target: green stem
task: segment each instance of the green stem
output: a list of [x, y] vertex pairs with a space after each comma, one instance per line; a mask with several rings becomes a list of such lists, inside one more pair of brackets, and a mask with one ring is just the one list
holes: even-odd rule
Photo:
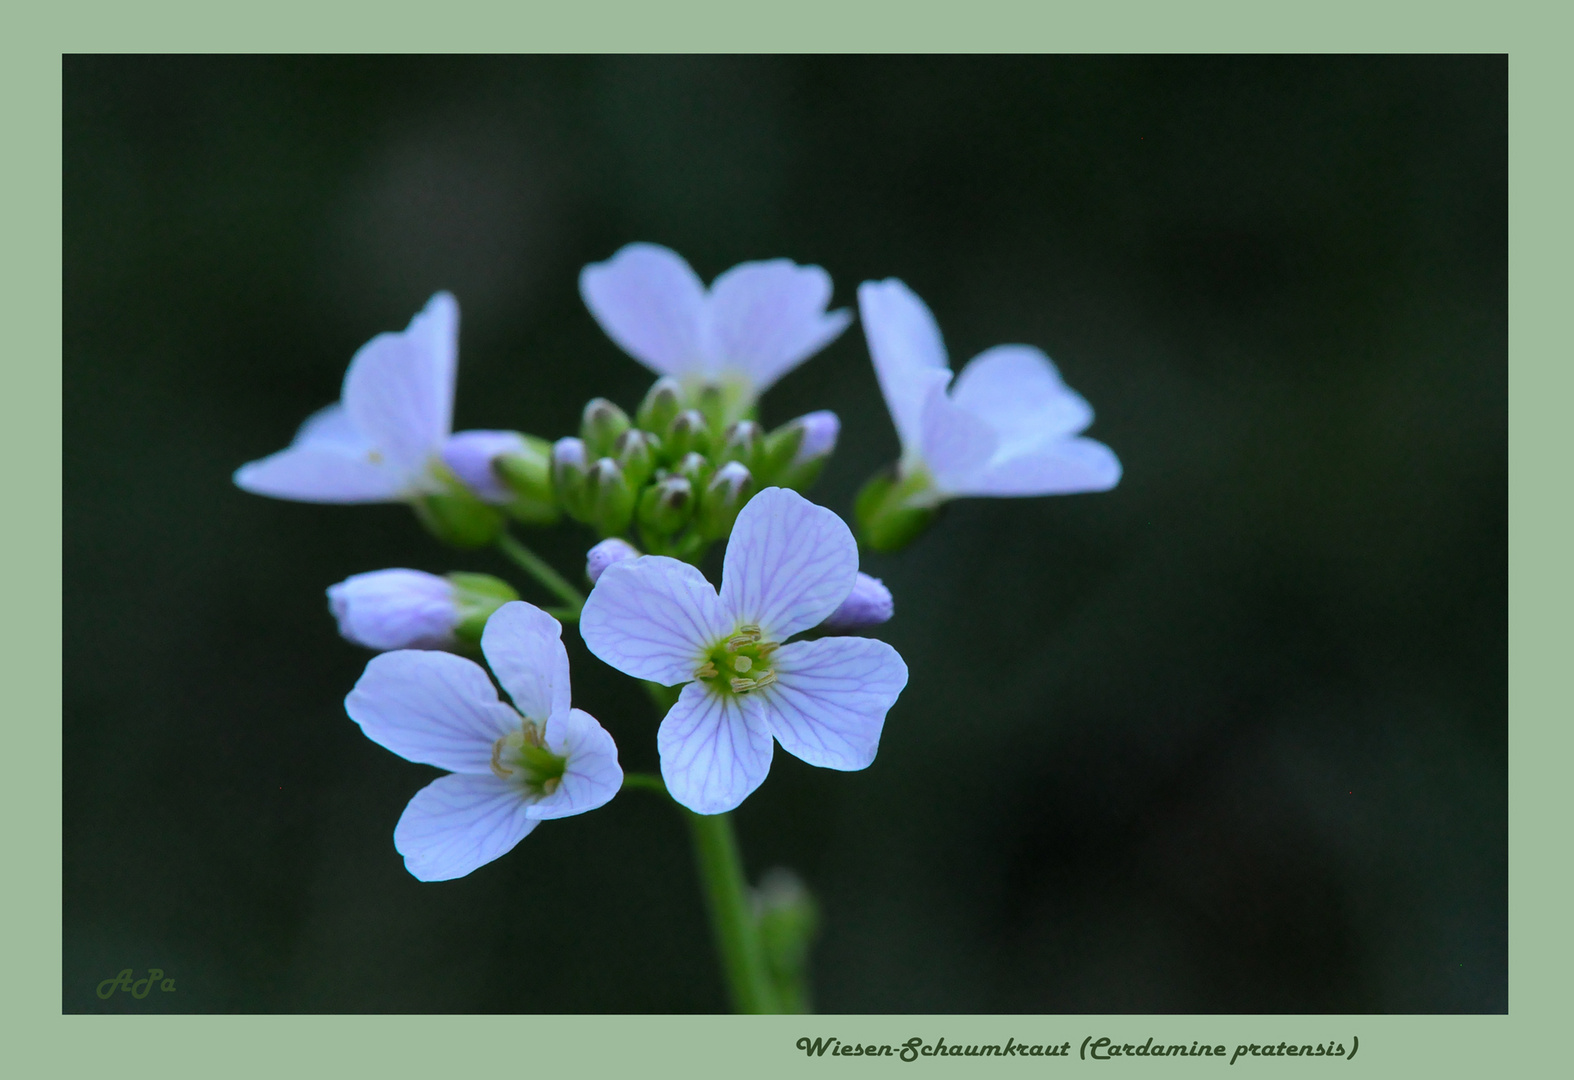
[[586, 598], [553, 568], [522, 543], [506, 532], [502, 532], [496, 542], [502, 552], [565, 603], [568, 609], [560, 614], [554, 610], [555, 615], [565, 621], [577, 621]]
[[652, 791], [671, 798], [662, 779], [659, 775], [641, 773], [625, 773], [621, 787], [625, 790], [639, 789]]
[[761, 945], [737, 845], [729, 814], [702, 815], [687, 811], [699, 871], [735, 1012], [747, 1014], [775, 1013], [780, 1011]]

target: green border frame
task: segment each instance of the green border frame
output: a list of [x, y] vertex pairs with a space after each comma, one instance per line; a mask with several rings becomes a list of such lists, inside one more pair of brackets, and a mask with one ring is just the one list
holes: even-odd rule
[[[1570, 742], [1567, 706], [1560, 710], [1557, 664], [1568, 662], [1569, 481], [1558, 452], [1571, 375], [1557, 317], [1570, 296], [1567, 102], [1573, 99], [1565, 42], [1545, 4], [1519, 1], [1449, 8], [1436, 3], [1334, 0], [1311, 4], [1116, 2], [1064, 11], [1039, 3], [975, 0], [942, 13], [888, 0], [808, 0], [771, 6], [696, 0], [589, 0], [557, 6], [454, 0], [438, 9], [322, 0], [233, 7], [169, 0], [131, 5], [94, 0], [8, 13], [0, 74], [7, 146], [0, 273], [12, 337], [3, 362], [0, 435], [14, 482], [5, 540], [13, 572], [1, 655], [12, 696], [6, 719], [16, 763], [0, 795], [6, 862], [5, 1042], [19, 1075], [213, 1076], [292, 1070], [307, 1075], [426, 1075], [486, 1069], [594, 1074], [683, 1071], [692, 1076], [783, 1075], [845, 1066], [845, 1058], [808, 1058], [794, 1045], [802, 1035], [898, 1045], [917, 1035], [926, 1041], [1071, 1043], [1070, 1059], [1050, 1059], [1058, 1070], [1092, 1067], [1076, 1058], [1081, 1039], [1240, 1042], [1362, 1040], [1355, 1060], [1321, 1058], [1347, 1075], [1391, 1076], [1418, 1070], [1521, 1076], [1557, 1075], [1567, 939], [1566, 896], [1568, 785], [1559, 775]], [[60, 1011], [61, 857], [61, 601], [61, 54], [100, 51], [495, 51], [624, 51], [1466, 51], [1510, 54], [1511, 147], [1510, 572], [1510, 1011], [1508, 1016], [590, 1017], [63, 1016]], [[967, 1059], [918, 1058], [913, 1075], [959, 1075], [1025, 1066]], [[1218, 1058], [1167, 1059], [1166, 1074], [1190, 1075], [1227, 1066]], [[1286, 1063], [1255, 1058], [1240, 1063], [1259, 1071]], [[872, 1070], [909, 1068], [893, 1056]]]

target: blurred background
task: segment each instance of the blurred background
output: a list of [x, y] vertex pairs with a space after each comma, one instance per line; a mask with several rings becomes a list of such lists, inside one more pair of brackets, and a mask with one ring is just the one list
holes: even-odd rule
[[[366, 740], [341, 707], [370, 654], [337, 638], [323, 589], [352, 573], [391, 566], [498, 572], [545, 601], [498, 556], [445, 550], [401, 506], [319, 507], [246, 496], [229, 483], [234, 467], [283, 447], [307, 413], [334, 400], [352, 352], [378, 331], [401, 329], [435, 289], [453, 289], [464, 312], [456, 427], [511, 427], [552, 438], [573, 432], [585, 400], [600, 393], [633, 410], [651, 377], [604, 337], [578, 300], [577, 271], [635, 239], [673, 246], [707, 279], [742, 260], [783, 256], [828, 268], [843, 306], [863, 279], [900, 276], [933, 306], [956, 366], [994, 343], [1038, 344], [1097, 410], [1091, 432], [1121, 456], [1126, 477], [1110, 494], [957, 503], [907, 552], [864, 561], [896, 594], [897, 618], [882, 629], [913, 671], [868, 771], [817, 771], [778, 751], [768, 782], [734, 815], [751, 875], [785, 864], [806, 878], [824, 905], [814, 987], [822, 1012], [1486, 1012], [1506, 1010], [1507, 68], [1506, 58], [653, 58], [87, 58], [64, 60], [65, 632], [64, 1011], [706, 1012], [727, 1008], [681, 819], [646, 792], [538, 830], [510, 855], [457, 882], [424, 886], [405, 873], [390, 836], [406, 800], [436, 774]], [[857, 325], [764, 399], [768, 425], [825, 406], [844, 418], [843, 447], [811, 495], [837, 511], [898, 448]], [[591, 658], [570, 630], [576, 701], [614, 732], [626, 768], [655, 769], [655, 716], [635, 685]], [[178, 992], [99, 1001], [94, 986], [125, 968], [163, 968]], [[591, 536], [574, 525], [526, 538], [576, 577]]]

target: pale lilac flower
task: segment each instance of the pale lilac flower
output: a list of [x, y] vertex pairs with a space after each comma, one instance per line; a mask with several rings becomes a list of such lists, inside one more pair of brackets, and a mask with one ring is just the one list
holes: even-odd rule
[[455, 644], [454, 629], [460, 618], [455, 586], [446, 578], [402, 567], [356, 574], [328, 588], [327, 595], [341, 635], [353, 643], [380, 650], [445, 648]]
[[640, 556], [640, 552], [624, 539], [614, 537], [602, 541], [592, 547], [587, 554], [586, 576], [593, 585], [599, 580], [603, 572], [614, 563], [636, 558]]
[[800, 266], [785, 258], [742, 263], [719, 275], [708, 290], [684, 259], [668, 248], [648, 243], [630, 243], [607, 260], [583, 268], [579, 291], [599, 325], [623, 350], [657, 374], [674, 376], [686, 384], [733, 385], [746, 405], [780, 378], [836, 338], [852, 319], [848, 310], [825, 311], [833, 290], [829, 275], [818, 266]]
[[890, 620], [894, 613], [894, 602], [891, 594], [880, 579], [874, 578], [860, 571], [852, 590], [838, 608], [820, 624], [822, 629], [842, 631], [877, 625]]
[[513, 706], [502, 702], [483, 667], [447, 652], [396, 651], [374, 657], [346, 700], [346, 711], [371, 739], [406, 759], [451, 770], [413, 796], [394, 830], [394, 842], [412, 876], [427, 882], [461, 877], [507, 853], [542, 820], [570, 816], [602, 806], [617, 793], [623, 780], [613, 740], [592, 716], [571, 707], [568, 661], [557, 621], [532, 605], [517, 600], [500, 607], [487, 624], [480, 644], [494, 674], [513, 700]]
[[999, 345], [976, 356], [953, 382], [941, 333], [929, 309], [902, 281], [864, 282], [858, 289], [860, 313], [876, 373], [902, 444], [902, 477], [927, 474], [928, 486], [908, 501], [913, 506], [931, 506], [959, 496], [1028, 496], [1109, 490], [1121, 477], [1121, 463], [1106, 445], [1078, 434], [1092, 422], [1093, 413], [1086, 401], [1063, 383], [1056, 368], [1040, 349], [1024, 345]]
[[451, 294], [439, 291], [403, 332], [382, 332], [356, 351], [344, 378], [340, 401], [316, 412], [303, 423], [289, 447], [239, 468], [232, 479], [244, 491], [278, 498], [319, 503], [368, 503], [410, 501], [445, 491], [444, 451], [451, 434], [457, 362], [459, 307]]
[[875, 758], [885, 715], [907, 682], [907, 668], [895, 650], [884, 642], [851, 636], [785, 643], [793, 634], [815, 627], [840, 606], [854, 587], [858, 561], [857, 545], [842, 519], [787, 489], [768, 488], [754, 497], [738, 516], [727, 547], [720, 595], [692, 565], [656, 555], [615, 563], [604, 571], [581, 614], [581, 632], [592, 653], [624, 673], [665, 685], [688, 684], [662, 722], [657, 735], [662, 775], [674, 799], [700, 814], [714, 814], [733, 809], [766, 778], [775, 742], [809, 764], [841, 770], [865, 769]]
[[495, 504], [506, 504], [516, 497], [514, 492], [505, 486], [493, 468], [493, 461], [505, 454], [523, 455], [529, 452], [528, 445], [520, 432], [478, 429], [457, 433], [448, 438], [441, 450], [442, 459], [458, 479], [484, 501]]

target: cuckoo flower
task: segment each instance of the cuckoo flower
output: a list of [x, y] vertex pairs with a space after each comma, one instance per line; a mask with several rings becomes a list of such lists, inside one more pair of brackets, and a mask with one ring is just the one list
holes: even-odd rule
[[667, 685], [688, 684], [662, 722], [657, 737], [662, 775], [674, 799], [700, 814], [732, 810], [766, 778], [775, 742], [809, 764], [841, 770], [865, 769], [874, 759], [886, 713], [907, 682], [907, 668], [895, 650], [884, 642], [849, 636], [787, 643], [790, 636], [818, 625], [838, 608], [854, 588], [858, 561], [856, 542], [842, 519], [785, 488], [766, 488], [739, 513], [726, 550], [720, 595], [694, 567], [670, 558], [649, 556], [613, 563], [604, 570], [581, 614], [581, 632], [590, 650], [613, 667], [635, 677]]
[[730, 419], [742, 414], [775, 381], [836, 338], [852, 319], [846, 310], [825, 312], [833, 288], [828, 274], [818, 266], [798, 266], [786, 258], [742, 263], [718, 276], [708, 290], [684, 259], [668, 248], [647, 243], [626, 244], [607, 261], [586, 266], [580, 276], [580, 293], [595, 319], [619, 347], [657, 374], [676, 377], [689, 390], [706, 385], [720, 387], [730, 399]]
[[932, 506], [960, 496], [1030, 496], [1109, 490], [1121, 478], [1121, 465], [1108, 446], [1080, 435], [1094, 415], [1086, 401], [1063, 383], [1056, 368], [1040, 349], [1024, 345], [998, 345], [976, 356], [953, 381], [940, 331], [928, 307], [900, 279], [863, 283], [858, 290], [860, 312], [874, 367], [903, 448], [899, 468], [908, 506]]
[[507, 853], [541, 820], [575, 815], [604, 805], [621, 787], [622, 774], [613, 740], [592, 716], [571, 707], [568, 662], [557, 621], [533, 606], [517, 600], [500, 607], [487, 624], [480, 645], [496, 677], [513, 700], [512, 707], [501, 700], [483, 667], [447, 652], [393, 651], [374, 658], [346, 700], [346, 711], [371, 739], [407, 759], [451, 770], [413, 796], [394, 830], [395, 845], [413, 876], [427, 882], [461, 877]]

